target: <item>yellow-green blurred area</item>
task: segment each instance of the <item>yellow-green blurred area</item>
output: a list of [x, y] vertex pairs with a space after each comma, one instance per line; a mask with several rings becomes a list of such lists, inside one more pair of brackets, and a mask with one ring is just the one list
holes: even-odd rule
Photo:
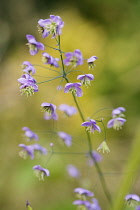
[[[116, 108], [121, 106], [126, 108], [126, 115], [127, 121], [122, 130], [118, 131], [111, 129], [107, 129], [107, 141], [111, 151], [110, 154], [103, 154], [103, 160], [100, 165], [107, 183], [109, 190], [113, 196], [118, 188], [120, 181], [129, 171], [123, 171], [124, 167], [128, 160], [135, 137], [140, 126], [139, 116], [140, 112], [140, 64], [139, 60], [140, 54], [140, 1], [136, 0], [131, 1], [109, 0], [104, 1], [98, 0], [54, 1], [38, 0], [10, 0], [1, 2], [0, 11], [0, 59], [1, 63], [0, 68], [0, 86], [1, 102], [0, 111], [1, 115], [0, 120], [0, 158], [1, 162], [0, 167], [0, 210], [18, 210], [26, 209], [26, 200], [29, 200], [34, 210], [73, 210], [77, 208], [72, 203], [75, 199], [74, 188], [79, 187], [86, 188], [94, 192], [103, 210], [108, 210], [108, 203], [102, 189], [96, 170], [92, 167], [87, 167], [87, 159], [85, 156], [73, 154], [73, 155], [64, 154], [54, 155], [49, 159], [49, 154], [45, 156], [36, 156], [34, 160], [27, 159], [25, 160], [19, 157], [19, 144], [26, 144], [23, 138], [22, 126], [27, 126], [39, 135], [39, 143], [50, 151], [50, 142], [54, 142], [54, 150], [61, 152], [88, 152], [88, 145], [84, 129], [80, 126], [82, 122], [78, 114], [68, 117], [64, 115], [61, 111], [57, 110], [59, 117], [58, 121], [48, 121], [44, 120], [44, 115], [40, 108], [42, 102], [51, 102], [57, 106], [64, 103], [75, 106], [73, 99], [70, 93], [64, 94], [63, 90], [57, 92], [56, 87], [61, 84], [63, 87], [66, 83], [60, 79], [40, 84], [39, 91], [31, 97], [21, 96], [17, 80], [22, 74], [21, 65], [23, 61], [28, 61], [35, 65], [42, 65], [41, 58], [43, 53], [41, 52], [34, 56], [30, 56], [25, 35], [30, 34], [35, 36], [37, 40], [45, 44], [53, 47], [57, 47], [54, 39], [50, 36], [44, 39], [37, 31], [37, 23], [39, 19], [48, 19], [50, 14], [59, 15], [66, 24], [62, 30], [61, 41], [62, 51], [67, 52], [72, 52], [76, 49], [80, 49], [85, 59], [95, 55], [99, 58], [96, 62], [96, 66], [93, 71], [88, 69], [86, 59], [83, 66], [80, 66], [76, 69], [87, 73], [91, 73], [96, 77], [89, 88], [83, 87], [83, 97], [77, 99], [86, 119], [100, 109], [109, 107]], [[36, 66], [36, 73], [35, 78], [39, 83], [59, 75], [57, 73], [38, 66]], [[32, 168], [35, 165], [40, 165], [50, 170], [51, 176], [46, 178], [45, 181], [40, 181], [34, 176]], [[73, 136], [73, 143], [72, 147], [68, 148], [60, 141], [56, 134], [59, 131], [63, 131]], [[80, 170], [81, 174], [80, 179], [75, 179], [68, 176], [66, 169], [67, 164], [74, 164]], [[104, 139], [104, 133], [99, 134], [96, 131], [92, 138], [93, 149], [96, 149]], [[110, 117], [111, 109], [106, 109], [94, 115], [96, 119], [104, 118], [105, 126]], [[139, 185], [140, 180], [137, 178], [134, 182], [133, 186], [129, 193], [135, 193], [140, 195]], [[77, 71], [71, 73], [68, 77], [71, 82], [77, 82], [76, 77], [82, 73]], [[46, 47], [45, 51], [55, 57], [60, 57], [58, 52]]]

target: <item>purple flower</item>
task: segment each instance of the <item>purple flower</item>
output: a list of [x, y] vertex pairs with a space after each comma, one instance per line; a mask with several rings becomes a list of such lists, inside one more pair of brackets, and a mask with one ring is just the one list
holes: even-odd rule
[[119, 117], [123, 117], [125, 116], [121, 113], [126, 111], [127, 110], [123, 107], [119, 107], [115, 109], [112, 111], [112, 114], [113, 118], [117, 116]]
[[78, 49], [76, 49], [73, 53], [71, 52], [65, 53], [66, 59], [64, 59], [64, 63], [67, 67], [68, 66], [72, 65], [74, 68], [78, 66], [78, 65], [82, 65], [83, 63], [83, 57], [81, 51]]
[[140, 210], [140, 205], [136, 207], [136, 210]]
[[64, 132], [60, 131], [59, 133], [58, 131], [58, 136], [62, 139], [67, 146], [70, 147], [72, 143], [72, 137], [68, 134]]
[[77, 188], [73, 191], [81, 195], [84, 195], [90, 197], [94, 196], [94, 193], [90, 191], [83, 188]]
[[101, 128], [97, 125], [96, 126], [96, 121], [92, 119], [90, 119], [90, 121], [83, 122], [81, 125], [82, 126], [86, 126], [87, 128], [85, 129], [93, 133], [94, 133], [95, 129], [96, 130], [99, 132], [101, 132]]
[[50, 34], [52, 34], [52, 38], [55, 38], [56, 36], [61, 34], [61, 32], [62, 34], [61, 29], [64, 25], [64, 23], [60, 17], [61, 16], [58, 16], [50, 15], [50, 19], [40, 19], [38, 22], [39, 26], [38, 24], [39, 33], [40, 32], [42, 33], [42, 37], [44, 38], [48, 36]]
[[19, 152], [20, 157], [24, 158], [25, 160], [27, 157], [28, 154], [32, 160], [33, 158], [34, 160], [34, 147], [32, 145], [28, 145], [28, 146], [23, 144], [19, 144], [18, 146], [23, 148], [23, 150]]
[[87, 86], [90, 85], [90, 81], [94, 79], [94, 76], [91, 74], [86, 74], [84, 75], [80, 75], [76, 78], [78, 79], [82, 82], [80, 83], [83, 84]]
[[58, 116], [57, 113], [54, 112], [54, 113], [50, 115], [48, 112], [45, 112], [44, 117], [45, 120], [51, 120], [49, 119], [58, 120]]
[[80, 87], [81, 85], [81, 83], [67, 83], [65, 86], [64, 93], [66, 93], [70, 92], [74, 93], [74, 95], [78, 96], [76, 97], [81, 97], [83, 95], [82, 90]]
[[20, 92], [21, 90], [22, 94], [24, 94], [28, 96], [30, 96], [36, 92], [38, 91], [38, 86], [36, 85], [36, 81], [32, 76], [28, 74], [25, 74], [21, 76], [22, 77], [18, 79], [18, 81], [21, 85], [20, 88]]
[[46, 148], [41, 146], [42, 145], [37, 144], [33, 144], [35, 145], [32, 145], [34, 149], [34, 150], [38, 151], [42, 154], [46, 155], [47, 153], [47, 149]]
[[39, 165], [37, 165], [32, 168], [35, 170], [35, 174], [39, 179], [40, 180], [44, 180], [45, 175], [46, 176], [50, 176], [50, 173], [48, 169], [43, 168]]
[[74, 165], [70, 164], [68, 165], [67, 166], [67, 170], [68, 174], [72, 177], [78, 178], [80, 176], [80, 172], [79, 171]]
[[118, 117], [117, 118], [111, 119], [107, 124], [107, 128], [111, 128], [112, 127], [116, 130], [118, 130], [122, 128], [122, 124], [123, 126], [126, 121], [126, 119]]
[[27, 127], [23, 127], [22, 130], [26, 132], [25, 133], [24, 135], [27, 137], [27, 141], [28, 139], [29, 141], [33, 139], [35, 139], [37, 142], [38, 140], [39, 139], [37, 134], [36, 134]]
[[89, 210], [101, 210], [100, 206], [99, 205], [98, 200], [94, 198], [92, 198], [92, 202], [89, 207]]
[[41, 105], [44, 111], [48, 113], [50, 115], [54, 114], [55, 110], [56, 110], [56, 106], [54, 104], [43, 102]]
[[94, 63], [95, 60], [99, 58], [95, 56], [90, 57], [87, 61], [87, 62], [89, 66], [89, 70], [92, 69], [94, 69], [95, 64]]
[[58, 90], [62, 90], [63, 88], [63, 86], [59, 85], [59, 87], [58, 85], [56, 89]]
[[59, 64], [57, 62], [60, 60], [58, 58], [54, 58], [47, 53], [43, 52], [45, 53], [42, 53], [43, 57], [42, 58], [42, 62], [45, 64], [50, 64], [50, 65], [55, 67], [58, 68], [59, 66]]
[[72, 115], [77, 113], [77, 109], [73, 106], [70, 106], [66, 104], [62, 104], [59, 106], [59, 110], [64, 111], [67, 116], [72, 116]]
[[75, 205], [84, 206], [87, 208], [85, 209], [89, 209], [91, 205], [91, 203], [89, 201], [85, 200], [76, 200], [72, 203]]
[[92, 159], [89, 154], [86, 155], [90, 158], [88, 162], [89, 166], [93, 166], [95, 163], [96, 162], [101, 162], [102, 161], [102, 157], [98, 152], [94, 151], [92, 151]]
[[24, 61], [21, 66], [22, 66], [23, 71], [29, 74], [32, 73], [32, 75], [36, 73], [36, 71], [32, 64], [30, 62], [26, 61]]
[[134, 194], [129, 194], [125, 196], [126, 204], [130, 206], [131, 207], [135, 207], [139, 204], [137, 203], [140, 202], [140, 197], [138, 195]]
[[33, 55], [37, 54], [39, 50], [44, 50], [45, 48], [43, 44], [39, 42], [37, 42], [34, 36], [30, 35], [26, 35], [26, 37], [28, 41], [27, 45], [29, 46], [29, 51], [31, 55]]

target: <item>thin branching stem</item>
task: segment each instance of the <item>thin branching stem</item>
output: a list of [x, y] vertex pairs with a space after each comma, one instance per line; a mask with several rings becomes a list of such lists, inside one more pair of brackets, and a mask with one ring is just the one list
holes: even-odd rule
[[56, 77], [52, 79], [44, 81], [38, 83], [36, 84], [40, 84], [48, 82], [62, 77], [64, 76], [59, 76], [57, 77]]
[[56, 72], [60, 74], [62, 74], [62, 73], [56, 70], [50, 68], [44, 67], [46, 66], [38, 65], [34, 64], [33, 66], [38, 66], [46, 69], [49, 70]]

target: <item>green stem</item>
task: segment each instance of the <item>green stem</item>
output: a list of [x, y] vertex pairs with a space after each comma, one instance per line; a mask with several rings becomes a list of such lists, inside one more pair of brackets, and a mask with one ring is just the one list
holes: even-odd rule
[[56, 77], [52, 79], [41, 82], [40, 82], [36, 84], [41, 84], [47, 82], [57, 79], [62, 77], [64, 76], [59, 76], [57, 77]]

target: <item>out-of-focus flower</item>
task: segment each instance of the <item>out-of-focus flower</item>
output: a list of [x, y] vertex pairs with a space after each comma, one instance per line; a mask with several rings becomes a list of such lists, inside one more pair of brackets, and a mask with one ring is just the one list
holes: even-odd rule
[[70, 106], [66, 104], [62, 104], [59, 106], [59, 110], [64, 111], [67, 116], [71, 116], [77, 113], [77, 109], [73, 106]]
[[38, 22], [38, 28], [39, 32], [43, 33], [42, 34], [43, 39], [44, 38], [51, 34], [53, 39], [54, 38], [56, 37], [56, 36], [61, 34], [62, 33], [61, 29], [63, 28], [64, 24], [64, 23], [61, 18], [60, 16], [50, 15], [50, 19], [40, 19]]
[[74, 95], [78, 96], [76, 97], [81, 97], [83, 95], [82, 90], [80, 87], [81, 85], [81, 83], [67, 83], [65, 86], [64, 93], [66, 93], [70, 92], [74, 93]]
[[116, 131], [117, 130], [121, 129], [124, 124], [126, 121], [126, 119], [118, 117], [116, 118], [111, 119], [107, 124], [107, 127], [109, 128], [113, 127]]
[[101, 210], [101, 207], [100, 207], [97, 199], [95, 198], [90, 199], [92, 200], [92, 201], [89, 207], [89, 210]]
[[84, 208], [84, 210], [85, 210], [85, 208], [86, 206], [86, 209], [90, 209], [89, 208], [91, 204], [89, 201], [85, 200], [76, 200], [72, 203], [75, 205], [79, 205], [77, 206], [82, 207], [78, 209], [83, 209], [82, 206], [85, 206]]
[[27, 158], [27, 155], [29, 155], [31, 159], [34, 159], [34, 147], [31, 145], [18, 144], [20, 145], [18, 146], [23, 148], [24, 149], [19, 152], [19, 156], [25, 159]]
[[40, 180], [44, 180], [45, 175], [46, 176], [50, 176], [50, 174], [49, 170], [44, 168], [39, 165], [37, 165], [32, 168], [35, 170], [35, 174], [39, 179]]
[[32, 145], [34, 149], [34, 150], [38, 151], [42, 154], [46, 155], [47, 153], [47, 149], [46, 148], [41, 146], [42, 145], [37, 144], [33, 144], [35, 145]]
[[87, 62], [89, 67], [89, 71], [90, 69], [94, 69], [95, 63], [94, 65], [94, 61], [98, 59], [98, 57], [97, 56], [93, 56], [91, 57], [87, 60]]
[[29, 140], [29, 141], [35, 139], [37, 142], [38, 140], [39, 139], [37, 134], [36, 134], [27, 127], [23, 127], [22, 130], [26, 132], [25, 133], [24, 135], [28, 138], [26, 139]]
[[123, 107], [119, 107], [115, 109], [113, 109], [112, 114], [113, 118], [117, 116], [118, 117], [124, 117], [124, 114], [121, 113], [126, 111], [127, 110]]
[[87, 86], [90, 85], [90, 81], [94, 79], [94, 76], [91, 74], [86, 74], [84, 75], [80, 75], [76, 78], [78, 79], [82, 82], [80, 83], [83, 84]]
[[50, 147], [53, 147], [55, 145], [52, 143], [50, 143]]
[[87, 156], [88, 157], [90, 158], [88, 161], [89, 166], [93, 166], [95, 163], [96, 162], [101, 162], [102, 161], [102, 157], [101, 154], [97, 153], [99, 152], [93, 151], [92, 152], [92, 158], [88, 153]]
[[72, 177], [78, 178], [80, 176], [80, 172], [79, 171], [74, 165], [70, 164], [68, 165], [67, 166], [67, 170], [68, 174]]
[[27, 200], [26, 203], [27, 210], [32, 210], [32, 208], [29, 202]]
[[136, 210], [140, 210], [140, 205], [138, 206], [136, 206]]
[[62, 90], [63, 88], [63, 86], [59, 85], [59, 87], [58, 85], [56, 89], [58, 90]]
[[51, 120], [49, 119], [58, 120], [58, 116], [56, 112], [55, 112], [52, 114], [51, 115], [47, 112], [45, 112], [44, 117], [45, 120]]
[[75, 68], [76, 67], [79, 65], [82, 65], [83, 63], [83, 57], [81, 51], [78, 49], [77, 49], [73, 52], [71, 52], [65, 53], [66, 59], [64, 59], [64, 63], [66, 66], [70, 66], [70, 65]]
[[45, 48], [43, 44], [39, 42], [38, 43], [33, 35], [26, 35], [26, 37], [28, 41], [27, 45], [29, 46], [29, 51], [31, 55], [33, 55], [37, 54], [39, 50], [44, 50]]
[[56, 106], [53, 104], [45, 102], [44, 101], [41, 105], [44, 111], [48, 113], [50, 115], [54, 114], [55, 110], [56, 110]]
[[32, 75], [36, 73], [36, 71], [33, 65], [28, 61], [24, 61], [21, 66], [24, 72], [28, 73], [28, 74], [32, 73]]
[[72, 143], [72, 137], [68, 134], [64, 132], [60, 131], [59, 133], [58, 131], [58, 136], [63, 140], [66, 145], [66, 146], [70, 147]]
[[48, 54], [48, 53], [45, 52], [41, 54], [43, 55], [42, 59], [42, 62], [45, 64], [50, 64], [50, 65], [55, 67], [58, 68], [59, 66], [58, 61], [60, 60], [57, 58], [55, 58]]
[[82, 188], [76, 188], [74, 191], [74, 192], [79, 194], [82, 195], [90, 197], [94, 196], [94, 193], [86, 189]]
[[91, 132], [94, 133], [95, 129], [96, 130], [99, 132], [101, 132], [101, 128], [97, 125], [95, 120], [91, 119], [90, 120], [90, 121], [83, 122], [81, 125], [82, 126], [88, 127], [85, 129]]
[[134, 194], [129, 194], [125, 196], [126, 204], [130, 206], [130, 207], [134, 207], [138, 206], [138, 202], [140, 202], [140, 197], [138, 195]]
[[97, 151], [99, 151], [100, 153], [100, 151], [104, 153], [104, 152], [109, 153], [110, 151], [110, 150], [106, 142], [106, 140], [104, 140], [99, 146], [97, 149]]

